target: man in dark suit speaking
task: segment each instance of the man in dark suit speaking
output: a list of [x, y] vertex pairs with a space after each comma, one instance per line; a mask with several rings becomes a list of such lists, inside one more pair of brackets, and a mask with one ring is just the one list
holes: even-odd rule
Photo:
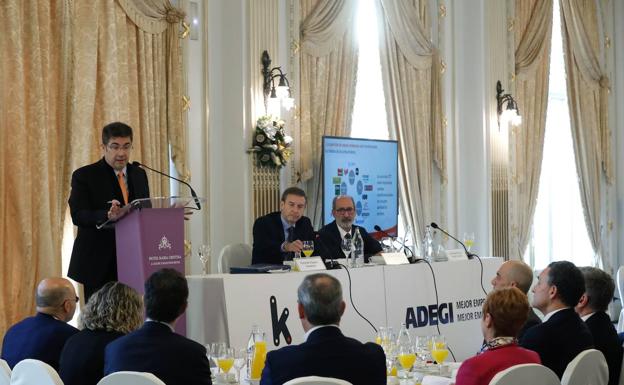
[[585, 279], [585, 291], [575, 309], [578, 314], [588, 327], [594, 339], [594, 347], [602, 352], [606, 360], [609, 371], [609, 385], [617, 385], [619, 382], [623, 350], [616, 331], [606, 311], [608, 306], [612, 300], [615, 287], [614, 279], [606, 272], [597, 268], [591, 267], [579, 267]]
[[297, 346], [291, 345], [268, 353], [260, 384], [263, 385], [282, 384], [294, 378], [306, 376], [316, 376], [331, 377], [348, 381], [353, 384], [386, 384], [386, 369], [384, 352], [379, 345], [372, 343], [363, 344], [357, 340], [344, 336], [339, 328], [340, 319], [345, 309], [340, 282], [331, 275], [321, 273], [307, 276], [298, 288], [298, 313], [305, 333], [305, 342]]
[[293, 253], [300, 253], [303, 248], [303, 240], [314, 240], [315, 235], [310, 219], [302, 215], [306, 206], [306, 196], [304, 191], [296, 187], [289, 187], [281, 194], [280, 211], [271, 213], [256, 219], [253, 226], [253, 240], [252, 263], [282, 264], [283, 260], [292, 259]]
[[584, 279], [580, 270], [572, 263], [568, 261], [551, 262], [540, 274], [537, 283], [533, 289], [533, 301], [532, 305], [544, 314], [543, 322], [528, 329], [520, 340], [520, 345], [539, 354], [543, 365], [551, 369], [561, 378], [568, 364], [582, 351], [593, 347], [593, 339], [589, 329], [574, 310], [584, 292]]
[[161, 269], [150, 276], [146, 282], [144, 300], [147, 319], [141, 328], [108, 344], [105, 350], [104, 371], [105, 375], [120, 371], [135, 371], [152, 373], [167, 385], [211, 385], [211, 373], [204, 346], [174, 332], [174, 324], [187, 308], [188, 288], [186, 278], [178, 271], [171, 269]]
[[132, 129], [124, 123], [116, 122], [105, 126], [102, 131], [102, 144], [103, 158], [97, 162], [75, 170], [72, 176], [69, 204], [73, 224], [78, 227], [77, 236], [74, 242], [68, 273], [69, 277], [84, 285], [85, 303], [90, 296], [107, 282], [117, 280], [116, 248], [114, 228], [95, 228], [109, 219], [119, 219], [122, 206], [136, 199], [149, 197], [149, 189], [147, 177], [144, 170], [129, 163], [133, 137]]
[[363, 240], [364, 248], [364, 254], [366, 261], [371, 256], [381, 252], [382, 248], [379, 242], [371, 237], [363, 227], [354, 225], [356, 214], [354, 201], [351, 196], [345, 195], [333, 197], [332, 206], [332, 215], [336, 219], [319, 230], [319, 235], [324, 247], [320, 252], [322, 257], [331, 258], [342, 258], [346, 257], [341, 247], [342, 242], [345, 237], [353, 238], [357, 227]]

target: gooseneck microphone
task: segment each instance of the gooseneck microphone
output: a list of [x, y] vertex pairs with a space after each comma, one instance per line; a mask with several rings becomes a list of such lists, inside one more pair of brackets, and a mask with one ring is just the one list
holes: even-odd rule
[[464, 243], [447, 232], [443, 229], [438, 226], [435, 222], [431, 222], [430, 226], [435, 229], [439, 230], [460, 244], [463, 248], [468, 258], [469, 259], [473, 259], [476, 255], [469, 252], [467, 248]]
[[[323, 253], [328, 254], [328, 250], [321, 238], [320, 234], [316, 231], [314, 232], [315, 236], [315, 249], [317, 244], [321, 247], [319, 249], [319, 253], [322, 257], [322, 251]], [[340, 267], [339, 263], [335, 260], [334, 256], [330, 254], [331, 255], [328, 255], [329, 261], [324, 261], [325, 264], [328, 269], [340, 269]]]
[[132, 164], [135, 166], [142, 168], [147, 169], [156, 173], [162, 175], [179, 182], [187, 186], [190, 190], [191, 194], [194, 199], [195, 203], [197, 206], [197, 210], [201, 210], [200, 200], [199, 199], [196, 193], [189, 183], [160, 171], [152, 168], [148, 166], [137, 161], [133, 161]]
[[405, 250], [409, 251], [410, 254], [412, 258], [415, 258], [414, 254], [412, 250], [406, 246], [405, 242], [403, 242], [394, 237], [382, 229], [379, 225], [375, 225], [374, 228], [376, 231], [380, 232], [387, 237], [393, 238], [399, 242], [402, 246], [405, 254], [407, 255], [406, 251]]

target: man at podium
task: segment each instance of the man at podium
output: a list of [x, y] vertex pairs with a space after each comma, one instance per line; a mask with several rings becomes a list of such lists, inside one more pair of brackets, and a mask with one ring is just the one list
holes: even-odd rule
[[78, 227], [77, 236], [74, 243], [68, 273], [69, 277], [83, 284], [85, 301], [96, 291], [106, 283], [117, 279], [116, 248], [114, 227], [95, 228], [110, 219], [114, 220], [119, 217], [121, 207], [136, 199], [149, 198], [149, 187], [145, 171], [129, 162], [133, 136], [132, 128], [122, 122], [114, 122], [105, 126], [102, 131], [102, 144], [103, 158], [94, 163], [75, 170], [72, 175], [70, 196], [68, 201], [73, 223]]

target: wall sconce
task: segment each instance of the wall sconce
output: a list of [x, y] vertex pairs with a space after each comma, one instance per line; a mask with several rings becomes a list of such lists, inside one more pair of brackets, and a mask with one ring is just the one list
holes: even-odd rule
[[[291, 95], [289, 83], [285, 73], [282, 72], [281, 67], [276, 67], [270, 68], [271, 64], [271, 60], [267, 51], [265, 50], [262, 54], [261, 61], [262, 65], [264, 101], [265, 105], [265, 111], [270, 114], [275, 115], [279, 115], [280, 107], [280, 103], [286, 110], [290, 110], [294, 104], [294, 100]], [[275, 79], [278, 79], [277, 86], [275, 86]]]
[[521, 116], [520, 116], [516, 101], [514, 99], [510, 94], [503, 94], [504, 90], [502, 88], [501, 82], [497, 80], [496, 87], [497, 111], [499, 128], [500, 128], [501, 120], [505, 126], [509, 121], [513, 126], [517, 126], [521, 124], [522, 120]]

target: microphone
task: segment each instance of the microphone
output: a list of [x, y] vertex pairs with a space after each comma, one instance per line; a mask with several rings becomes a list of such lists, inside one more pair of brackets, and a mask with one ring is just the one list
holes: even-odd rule
[[393, 238], [398, 241], [402, 246], [405, 254], [407, 255], [408, 254], [404, 251], [406, 250], [410, 252], [411, 257], [415, 259], [415, 255], [414, 255], [413, 251], [406, 246], [405, 242], [403, 242], [394, 237], [382, 229], [379, 225], [375, 225], [374, 228], [376, 231], [380, 232], [384, 235], [388, 237]]
[[431, 222], [430, 226], [435, 229], [439, 230], [460, 244], [463, 248], [468, 258], [469, 259], [473, 259], [476, 255], [469, 252], [467, 248], [464, 243], [447, 232], [443, 229], [438, 226], [435, 222]]
[[[333, 256], [330, 253], [329, 257], [330, 261], [324, 261], [328, 269], [340, 269], [340, 268], [339, 264], [335, 261]], [[327, 253], [328, 249], [322, 241], [319, 233], [315, 231], [314, 233], [315, 235], [315, 240], [314, 242], [320, 246], [321, 246], [320, 249]]]
[[141, 168], [150, 170], [164, 176], [179, 182], [187, 186], [190, 190], [192, 196], [197, 206], [197, 210], [201, 210], [200, 200], [199, 199], [196, 193], [189, 183], [157, 170], [143, 164], [137, 161], [133, 161], [132, 163], [133, 165]]

